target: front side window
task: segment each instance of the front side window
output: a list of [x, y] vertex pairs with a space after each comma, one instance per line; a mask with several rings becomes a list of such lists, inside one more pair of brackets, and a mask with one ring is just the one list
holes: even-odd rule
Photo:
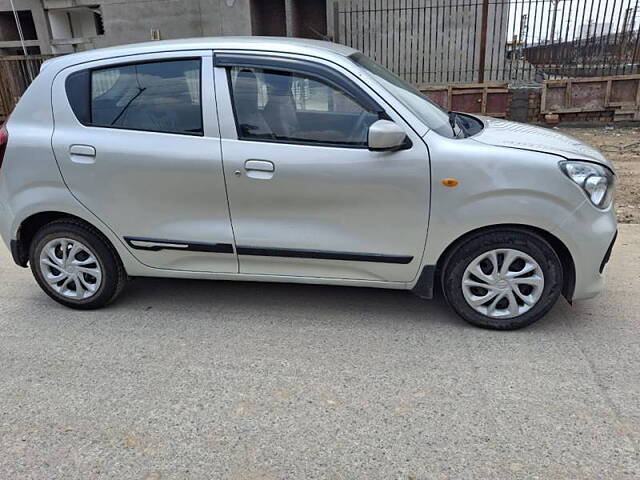
[[242, 67], [234, 67], [229, 70], [229, 76], [239, 138], [247, 140], [260, 140], [355, 147], [366, 147], [369, 126], [379, 119], [379, 114], [368, 110], [362, 106], [348, 93], [315, 77], [299, 73], [283, 71]]
[[107, 127], [180, 134], [203, 135], [203, 128], [200, 89], [200, 75], [201, 63], [199, 59], [164, 61], [150, 63], [130, 64], [115, 67], [78, 72], [70, 76], [67, 81], [67, 92], [73, 109], [81, 122], [90, 126]]

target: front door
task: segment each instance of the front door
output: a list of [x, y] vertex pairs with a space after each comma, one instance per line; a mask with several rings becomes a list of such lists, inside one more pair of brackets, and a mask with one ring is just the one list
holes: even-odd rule
[[235, 254], [221, 159], [219, 131], [215, 107], [211, 51], [195, 51], [133, 56], [72, 67], [59, 74], [53, 85], [53, 106], [55, 117], [53, 148], [64, 179], [74, 196], [122, 239], [130, 250], [142, 263], [155, 268], [197, 271], [238, 273], [238, 266]]
[[[241, 273], [306, 277], [393, 281], [411, 281], [418, 273], [426, 239], [430, 188], [428, 152], [424, 143], [396, 114], [370, 95], [364, 86], [346, 72], [317, 60], [248, 57], [241, 54], [216, 54], [215, 71], [218, 111], [221, 121], [223, 159], [233, 225]], [[390, 119], [404, 127], [412, 143], [410, 148], [395, 152], [372, 152], [367, 149], [368, 126], [380, 118]]]

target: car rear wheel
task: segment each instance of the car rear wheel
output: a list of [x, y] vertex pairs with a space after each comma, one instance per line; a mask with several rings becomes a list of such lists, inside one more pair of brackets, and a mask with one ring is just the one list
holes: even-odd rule
[[83, 223], [70, 220], [61, 220], [49, 223], [40, 229], [35, 235], [30, 247], [30, 263], [33, 274], [40, 287], [53, 299], [66, 306], [78, 309], [93, 309], [102, 307], [115, 299], [122, 289], [126, 281], [126, 274], [116, 253], [106, 239], [95, 229]]
[[443, 291], [449, 304], [466, 321], [477, 326], [494, 329], [507, 330], [522, 328], [542, 318], [553, 307], [561, 292], [563, 279], [561, 262], [552, 247], [540, 236], [532, 232], [521, 230], [501, 230], [475, 235], [467, 239], [450, 254], [442, 272]]

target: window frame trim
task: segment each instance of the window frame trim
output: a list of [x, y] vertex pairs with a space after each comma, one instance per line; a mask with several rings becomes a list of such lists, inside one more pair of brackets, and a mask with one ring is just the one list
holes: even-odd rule
[[[77, 121], [82, 125], [86, 127], [101, 128], [139, 132], [143, 132], [186, 136], [191, 137], [205, 137], [205, 123], [203, 103], [203, 80], [204, 76], [203, 59], [202, 55], [195, 54], [182, 57], [173, 57], [141, 60], [137, 61], [133, 59], [128, 61], [121, 62], [75, 70], [64, 78], [64, 89], [66, 97], [72, 112]], [[92, 118], [93, 109], [92, 100], [93, 71], [105, 70], [133, 65], [140, 65], [157, 63], [178, 62], [181, 61], [198, 61], [199, 65], [199, 88], [201, 132], [197, 133], [153, 130], [128, 127], [124, 126], [95, 124], [91, 122], [83, 122], [76, 113], [70, 101], [67, 88], [69, 79], [74, 75], [83, 72], [87, 72], [89, 80], [87, 84], [88, 91], [87, 96], [89, 104], [89, 117]]]
[[303, 59], [278, 57], [260, 54], [242, 53], [222, 53], [214, 53], [213, 64], [214, 68], [224, 68], [227, 82], [227, 87], [234, 117], [234, 125], [238, 140], [255, 142], [350, 149], [368, 150], [368, 145], [353, 145], [335, 142], [287, 139], [249, 138], [242, 134], [238, 120], [231, 77], [231, 68], [253, 68], [267, 70], [299, 73], [333, 87], [347, 94], [359, 105], [364, 109], [379, 116], [379, 119], [390, 119], [382, 106], [353, 81], [334, 68], [311, 60]]

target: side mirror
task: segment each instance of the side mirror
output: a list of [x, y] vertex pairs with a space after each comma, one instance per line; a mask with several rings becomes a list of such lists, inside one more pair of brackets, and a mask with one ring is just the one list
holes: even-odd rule
[[395, 151], [411, 147], [411, 142], [403, 129], [393, 122], [388, 120], [378, 120], [369, 127], [368, 136], [368, 148], [372, 151]]

